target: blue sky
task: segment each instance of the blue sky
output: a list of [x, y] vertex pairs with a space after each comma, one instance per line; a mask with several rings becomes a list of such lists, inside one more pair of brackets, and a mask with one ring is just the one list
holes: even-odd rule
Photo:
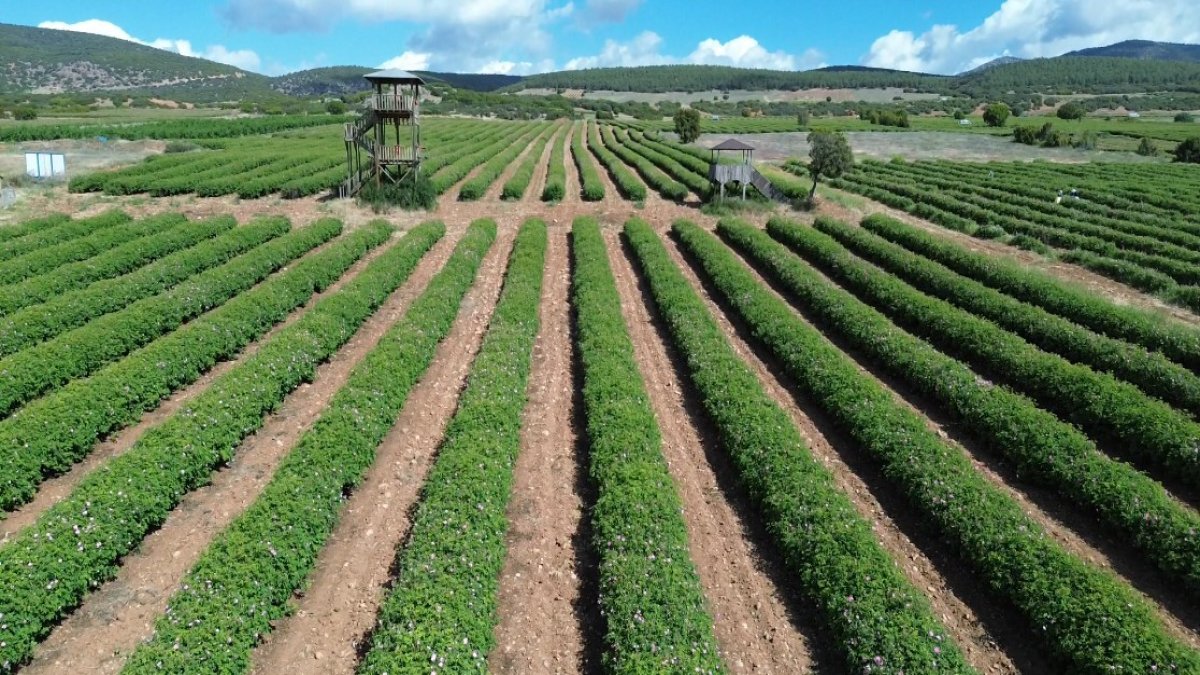
[[599, 66], [698, 63], [791, 69], [850, 64], [944, 73], [959, 72], [1001, 55], [1037, 57], [1134, 38], [1200, 43], [1200, 2], [1193, 0], [957, 0], [855, 0], [851, 1], [753, 0], [732, 3], [691, 0], [235, 0], [42, 0], [38, 2], [5, 1], [0, 8], [0, 22], [87, 31], [136, 41], [273, 75], [311, 67], [348, 64], [466, 72], [524, 73]]

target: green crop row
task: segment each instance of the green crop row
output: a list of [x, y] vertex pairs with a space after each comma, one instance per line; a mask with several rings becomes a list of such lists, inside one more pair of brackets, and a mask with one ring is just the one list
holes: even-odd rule
[[[630, 150], [659, 169], [676, 185], [683, 185], [686, 189], [682, 198], [686, 198], [688, 189], [705, 201], [711, 194], [712, 186], [707, 176], [707, 169], [703, 172], [697, 172], [681, 163], [672, 157], [634, 138], [626, 131], [614, 132], [611, 127], [606, 127], [606, 138], [613, 138], [615, 143]], [[667, 191], [678, 195], [678, 190], [669, 182], [660, 187], [655, 186], [660, 193]]]
[[1138, 289], [1151, 293], [1164, 293], [1174, 289], [1177, 285], [1174, 279], [1168, 274], [1148, 268], [1133, 262], [1111, 258], [1094, 252], [1076, 249], [1064, 252], [1058, 256], [1060, 260], [1088, 269], [1100, 275]]
[[549, 127], [538, 133], [538, 126], [532, 126], [529, 130], [517, 137], [502, 151], [488, 158], [479, 169], [475, 176], [466, 181], [459, 190], [458, 200], [463, 201], [474, 201], [483, 197], [492, 184], [517, 158], [521, 153], [529, 148], [530, 143], [536, 143], [536, 138], [550, 132]]
[[[571, 149], [573, 160], [578, 170], [580, 178], [582, 200], [588, 202], [594, 202], [603, 200], [605, 196], [605, 188], [593, 159], [586, 149], [582, 135], [573, 126], [570, 130], [571, 138]], [[583, 134], [587, 133], [586, 121], [583, 130]]]
[[1035, 306], [1022, 302], [954, 272], [936, 262], [923, 258], [860, 228], [853, 228], [831, 219], [818, 219], [815, 228], [835, 239], [858, 256], [871, 262], [922, 291], [986, 319], [1020, 336], [1044, 350], [1057, 353], [1073, 361], [1113, 375], [1137, 386], [1146, 392], [1195, 415], [1200, 413], [1200, 378], [1187, 369], [1143, 348], [1093, 332]]
[[12, 143], [39, 140], [76, 139], [90, 139], [100, 136], [132, 140], [153, 139], [176, 139], [231, 138], [274, 133], [292, 129], [339, 124], [349, 119], [341, 116], [303, 115], [282, 115], [236, 119], [202, 119], [159, 121], [136, 124], [90, 125], [69, 124], [47, 125], [6, 125], [0, 132], [0, 142]]
[[314, 173], [308, 176], [299, 177], [280, 185], [279, 190], [281, 196], [285, 199], [297, 199], [329, 190], [346, 178], [346, 166], [338, 165]]
[[124, 213], [111, 212], [92, 221], [99, 228], [93, 233], [32, 251], [21, 256], [0, 262], [0, 285], [12, 284], [53, 271], [64, 265], [88, 259], [122, 245], [175, 227], [183, 221], [182, 215], [170, 215], [152, 217], [132, 222]]
[[228, 156], [219, 153], [195, 151], [187, 153], [152, 155], [139, 164], [113, 171], [100, 171], [71, 178], [68, 184], [68, 191], [74, 193], [107, 191], [109, 182], [123, 181], [127, 179], [137, 179], [156, 176], [162, 179], [184, 175], [188, 170], [202, 171], [218, 164]]
[[[1047, 226], [1105, 238], [1119, 245], [1192, 262], [1200, 258], [1200, 239], [1194, 235], [1164, 227], [1139, 224], [1120, 219], [1077, 211], [1070, 217], [1062, 217], [1064, 207], [1051, 198], [1029, 198], [1010, 190], [973, 185], [959, 177], [948, 176], [942, 168], [928, 168], [920, 164], [897, 164], [868, 161], [858, 165], [858, 169], [888, 180], [902, 180], [928, 186], [935, 186], [945, 194], [1004, 214], [1030, 220]], [[1070, 204], [1076, 200], [1068, 196], [1063, 203]]]
[[[90, 474], [66, 497], [0, 549], [0, 615], [0, 672], [12, 671], [29, 658], [35, 644], [91, 590], [115, 574], [123, 557], [134, 549], [145, 536], [161, 524], [187, 493], [209, 482], [213, 471], [230, 460], [244, 438], [262, 426], [265, 415], [277, 408], [288, 394], [313, 377], [318, 365], [333, 355], [406, 277], [393, 260], [382, 256], [336, 293], [320, 301], [297, 321], [267, 340], [254, 355], [219, 378], [184, 409], [145, 433], [130, 449]], [[361, 255], [366, 241], [379, 233], [360, 230], [341, 242]], [[310, 291], [328, 271], [310, 266], [304, 271], [312, 277], [304, 284]]]
[[[635, 201], [643, 201], [646, 196], [646, 186], [614, 150], [601, 142], [600, 132], [594, 123], [586, 123], [587, 145], [591, 152], [607, 170], [614, 183], [623, 196], [627, 199]], [[633, 155], [623, 148], [619, 152]], [[613, 146], [617, 145], [614, 141]]]
[[611, 673], [724, 673], [697, 573], [690, 556], [681, 504], [661, 449], [661, 436], [634, 357], [633, 347], [622, 315], [619, 297], [598, 222], [590, 218], [579, 218], [573, 226], [573, 273], [571, 297], [578, 332], [577, 345], [582, 365], [583, 401], [589, 445], [589, 475], [598, 495], [591, 515], [595, 548], [599, 556], [599, 605], [605, 620], [604, 670]]
[[386, 241], [391, 231], [383, 226], [375, 226], [351, 233], [271, 279], [89, 377], [71, 382], [60, 390], [34, 402], [0, 423], [0, 467], [4, 467], [0, 484], [0, 509], [8, 510], [28, 500], [44, 476], [57, 475], [87, 454], [97, 440], [137, 420], [178, 388], [190, 384], [222, 360], [229, 359], [306, 301], [312, 294], [326, 288], [367, 251]]
[[795, 425], [766, 392], [753, 373], [736, 354], [701, 300], [672, 262], [659, 239], [645, 222], [631, 219], [624, 228], [673, 341], [684, 358], [688, 374], [733, 466], [765, 521], [774, 544], [779, 547], [806, 600], [813, 608], [846, 672], [867, 672], [876, 666], [876, 656], [891, 670], [910, 674], [972, 672], [920, 591], [909, 583], [875, 537], [870, 523], [859, 514], [848, 497], [838, 489], [831, 474], [813, 456]]
[[[1107, 238], [1038, 224], [1023, 218], [1010, 215], [932, 190], [913, 182], [906, 183], [893, 178], [887, 179], [872, 177], [859, 172], [829, 181], [831, 185], [856, 192], [948, 227], [982, 237], [993, 231], [997, 234], [1014, 233], [1029, 236], [1055, 248], [1080, 249], [1106, 257], [1127, 261], [1166, 274], [1178, 283], [1189, 284], [1200, 283], [1200, 267], [1182, 259], [1131, 248], [1122, 248]], [[1163, 247], [1147, 243], [1146, 247], [1158, 250]]]
[[628, 135], [634, 141], [642, 144], [674, 160], [694, 173], [703, 177], [707, 177], [712, 161], [709, 150], [668, 142], [660, 138], [656, 138], [639, 131], [629, 131]]
[[280, 191], [281, 187], [299, 179], [304, 179], [325, 171], [333, 169], [346, 170], [345, 157], [337, 156], [327, 156], [307, 160], [299, 164], [290, 164], [268, 174], [254, 177], [248, 177], [237, 185], [236, 193], [240, 199], [252, 199], [261, 198]]
[[1200, 656], [1169, 635], [1147, 601], [1109, 573], [1098, 570], [1066, 552], [1008, 495], [977, 472], [967, 456], [941, 439], [918, 415], [893, 398], [888, 390], [860, 372], [857, 365], [762, 285], [714, 236], [688, 224], [677, 223], [673, 230], [719, 292], [805, 394], [843, 432], [881, 465], [882, 473], [926, 523], [941, 534], [987, 589], [1010, 602], [1024, 616], [1031, 636], [1036, 636], [1040, 648], [1074, 673], [1147, 672], [1153, 668], [1169, 672], [1200, 672]]
[[[288, 223], [281, 219], [262, 221], [226, 232], [220, 236], [189, 249], [174, 253], [142, 268], [116, 278], [99, 281], [84, 288], [68, 292], [43, 303], [24, 308], [0, 319], [0, 357], [29, 348], [104, 315], [121, 309], [135, 301], [160, 292], [203, 270], [219, 265], [261, 243], [288, 231]], [[237, 223], [232, 217], [225, 216], [187, 225], [187, 230], [202, 232], [227, 230]]]
[[969, 368], [895, 326], [879, 312], [826, 281], [784, 247], [756, 228], [723, 221], [717, 230], [770, 278], [781, 284], [820, 323], [879, 366], [933, 401], [959, 424], [959, 428], [1013, 463], [1020, 477], [1048, 488], [1097, 515], [1101, 522], [1124, 541], [1132, 542], [1152, 563], [1195, 593], [1200, 591], [1200, 516], [1168, 495], [1162, 486], [1126, 464], [1107, 458], [1081, 432], [1044, 411], [1024, 397], [981, 380]]
[[[1117, 195], [1117, 184], [1110, 180], [1096, 180], [1060, 174], [1056, 167], [1050, 174], [1030, 165], [1018, 173], [1001, 164], [987, 164], [989, 178], [984, 182], [979, 167], [948, 162], [917, 162], [906, 165], [916, 174], [958, 181], [954, 187], [1009, 200], [1013, 203], [1025, 205], [1047, 214], [1058, 215], [1066, 211], [1087, 221], [1136, 234], [1145, 234], [1190, 247], [1200, 243], [1200, 225], [1184, 220], [1179, 213], [1163, 210], [1150, 205], [1140, 193], [1147, 185], [1139, 181], [1139, 199], [1135, 201]], [[1081, 199], [1069, 198], [1057, 203], [1055, 189], [1063, 184], [1064, 177], [1070, 186], [1084, 190]], [[1171, 183], [1174, 179], [1161, 173], [1156, 175], [1155, 182]]]
[[[0, 317], [23, 308], [50, 300], [65, 293], [79, 289], [95, 282], [123, 275], [170, 254], [188, 248], [228, 230], [237, 224], [231, 218], [188, 223], [181, 215], [178, 221], [181, 225], [124, 244], [91, 258], [62, 266], [50, 272], [16, 284], [0, 287]], [[0, 344], [10, 332], [0, 327]]]
[[[301, 587], [336, 524], [345, 495], [359, 483], [412, 388], [432, 360], [438, 342], [443, 339], [489, 239], [484, 232], [465, 237], [445, 268], [356, 368], [316, 422], [289, 453], [253, 504], [218, 535], [185, 577], [182, 586], [169, 601], [170, 612], [156, 620], [154, 637], [133, 652], [123, 672], [240, 673], [248, 671], [250, 651], [288, 610], [288, 602]], [[446, 229], [440, 223], [426, 223], [416, 228], [384, 256], [403, 280]]]
[[[634, 167], [643, 175], [641, 167], [637, 167], [629, 160], [637, 155], [619, 145], [612, 137], [611, 126], [600, 127], [593, 124], [588, 124], [588, 147], [605, 168], [620, 192], [625, 198], [637, 202], [646, 200], [646, 187], [630, 167]], [[655, 172], [657, 178], [663, 179], [656, 183], [647, 179], [651, 186], [665, 185], [669, 180], [665, 174], [650, 166], [650, 171]], [[608, 138], [603, 138], [606, 132]]]
[[545, 202], [559, 202], [565, 197], [566, 185], [565, 153], [567, 138], [571, 135], [573, 127], [568, 121], [561, 131], [556, 134], [553, 141], [544, 187], [540, 199]]
[[1200, 331], [1165, 319], [1159, 314], [1131, 307], [1120, 306], [1098, 297], [1084, 288], [1073, 286], [1050, 275], [996, 257], [973, 252], [893, 219], [882, 216], [871, 216], [861, 222], [864, 228], [967, 276], [1023, 301], [1040, 306], [1073, 322], [1109, 336], [1134, 342], [1152, 350], [1159, 351], [1196, 372], [1200, 372]]
[[113, 210], [95, 217], [75, 220], [51, 217], [46, 220], [46, 224], [22, 236], [0, 243], [0, 261], [8, 261], [19, 256], [23, 256], [44, 248], [65, 243], [71, 240], [93, 234], [99, 230], [116, 226], [131, 219], [122, 212]]
[[546, 146], [557, 134], [560, 129], [560, 125], [554, 125], [541, 135], [533, 144], [515, 172], [503, 186], [501, 196], [501, 200], [520, 200], [526, 192], [533, 177], [534, 171], [541, 162]]
[[317, 226], [302, 228], [262, 245], [218, 267], [207, 270], [158, 295], [140, 300], [118, 311], [98, 317], [84, 325], [0, 359], [0, 413], [7, 413], [17, 406], [76, 378], [84, 376], [243, 292], [308, 251], [334, 237], [341, 230], [338, 224], [325, 221]]
[[543, 221], [527, 221], [517, 235], [503, 289], [453, 418], [449, 423], [414, 516], [408, 542], [397, 555], [393, 588], [382, 604], [369, 648], [358, 669], [360, 673], [399, 673], [435, 670], [446, 672], [486, 672], [488, 655], [493, 650], [500, 576], [506, 558], [509, 503], [525, 405], [533, 345], [539, 328], [539, 310], [547, 234]]
[[1041, 405], [1085, 429], [1096, 439], [1119, 447], [1121, 454], [1143, 466], [1160, 470], [1191, 485], [1200, 485], [1200, 426], [1183, 413], [1141, 392], [1134, 386], [1042, 350], [989, 322], [922, 292], [854, 256], [825, 234], [776, 218], [768, 224], [768, 231], [840, 284], [880, 310], [900, 325], [945, 351], [974, 365], [982, 374], [1024, 392]]
[[[8, 245], [6, 242], [33, 234], [41, 230], [56, 226], [69, 221], [69, 217], [64, 214], [56, 214], [28, 220], [0, 227], [0, 243], [0, 253], [6, 250]], [[7, 256], [0, 255], [0, 259]]]
[[466, 152], [431, 176], [431, 181], [438, 194], [443, 194], [469, 174], [473, 170], [507, 150], [514, 147], [518, 148], [522, 147], [517, 141], [534, 131], [524, 126], [507, 129], [495, 140], [489, 143], [483, 142], [470, 144]]

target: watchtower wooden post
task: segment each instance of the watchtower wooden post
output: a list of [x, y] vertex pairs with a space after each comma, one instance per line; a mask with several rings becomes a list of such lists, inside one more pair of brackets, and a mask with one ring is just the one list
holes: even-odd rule
[[354, 196], [368, 180], [380, 185], [386, 180], [396, 184], [419, 172], [423, 154], [421, 139], [420, 108], [421, 89], [425, 84], [422, 78], [406, 71], [398, 70], [384, 70], [364, 75], [365, 79], [373, 85], [374, 93], [366, 99], [360, 119], [345, 125], [345, 140], [347, 152], [348, 171], [347, 178], [339, 190], [340, 196]]

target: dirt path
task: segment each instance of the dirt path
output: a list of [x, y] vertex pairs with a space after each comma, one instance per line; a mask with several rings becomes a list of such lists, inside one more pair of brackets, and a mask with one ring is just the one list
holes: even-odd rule
[[541, 203], [541, 196], [544, 189], [549, 171], [550, 157], [556, 143], [563, 133], [565, 128], [569, 134], [569, 121], [566, 125], [560, 125], [561, 128], [554, 130], [535, 166], [532, 177], [525, 193], [520, 201], [526, 204]]
[[147, 537], [136, 552], [125, 558], [116, 577], [96, 591], [39, 646], [26, 672], [117, 672], [137, 644], [152, 635], [154, 620], [165, 611], [169, 599], [212, 539], [253, 502], [271, 478], [277, 465], [319, 416], [353, 369], [408, 307], [449, 254], [450, 242], [442, 241], [422, 261], [409, 280], [379, 309], [331, 360], [319, 367], [312, 383], [301, 385], [265, 423], [260, 430], [243, 441], [232, 463], [216, 473], [212, 484], [191, 492], [169, 516], [162, 527]]
[[[349, 268], [341, 278], [323, 292], [315, 295], [258, 339], [252, 342], [231, 360], [218, 363], [193, 383], [177, 391], [153, 410], [142, 415], [138, 422], [117, 432], [96, 444], [91, 452], [67, 472], [43, 482], [32, 500], [6, 516], [0, 523], [0, 545], [34, 522], [51, 507], [66, 497], [87, 475], [113, 458], [127, 451], [150, 428], [163, 421], [201, 393], [218, 377], [243, 362], [259, 349], [260, 345], [285, 327], [292, 324], [314, 304], [342, 287], [372, 260], [381, 255], [386, 246], [381, 246], [370, 252]], [[304, 257], [314, 256], [334, 242], [330, 241], [306, 253]], [[250, 289], [255, 288], [276, 276], [278, 272]]]
[[[962, 425], [941, 414], [936, 403], [928, 400], [902, 382], [883, 372], [858, 351], [827, 334], [831, 341], [853, 360], [861, 372], [888, 390], [895, 400], [919, 416], [931, 430], [965, 454], [982, 476], [1019, 504], [1025, 515], [1037, 523], [1065, 550], [1087, 562], [1123, 578], [1154, 606], [1163, 622], [1178, 638], [1200, 649], [1200, 609], [1180, 596], [1173, 582], [1164, 578], [1142, 554], [1115, 538], [1089, 514], [1055, 491], [1025, 484], [1018, 479], [1005, 460], [982, 447], [962, 430]], [[755, 272], [758, 280], [787, 302], [780, 289]], [[811, 270], [834, 287], [840, 287], [819, 271]], [[790, 302], [799, 317], [808, 320], [803, 311]]]
[[816, 458], [833, 473], [836, 486], [851, 499], [861, 516], [867, 519], [880, 543], [893, 557], [908, 580], [925, 595], [955, 641], [963, 650], [969, 663], [982, 673], [1045, 672], [1046, 665], [1034, 650], [1018, 646], [1025, 637], [1002, 623], [1005, 617], [983, 616], [980, 611], [981, 598], [977, 581], [962, 572], [960, 563], [948, 559], [929, 537], [921, 538], [919, 522], [901, 507], [895, 495], [880, 489], [884, 482], [880, 473], [848, 439], [834, 430], [831, 423], [812, 405], [794, 395], [777, 376], [779, 369], [761, 358], [756, 350], [747, 343], [744, 329], [730, 320], [723, 307], [715, 302], [672, 240], [665, 238], [668, 251], [724, 330], [734, 349], [756, 374], [768, 393], [787, 412]]
[[685, 408], [684, 388], [670, 358], [666, 344], [654, 326], [631, 263], [623, 253], [615, 230], [606, 230], [605, 237], [621, 300], [622, 312], [634, 343], [634, 350], [663, 438], [662, 448], [681, 499], [689, 536], [689, 548], [715, 621], [715, 632], [730, 673], [782, 673], [807, 672], [813, 665], [809, 636], [798, 629], [784, 595], [788, 582], [780, 569], [768, 570], [760, 544], [750, 535], [751, 525], [742, 518], [745, 512], [721, 486], [716, 469], [705, 456], [717, 443], [711, 430], [696, 427]]
[[412, 512], [475, 355], [481, 343], [502, 284], [506, 263], [515, 235], [515, 228], [501, 228], [496, 242], [483, 261], [476, 281], [466, 296], [449, 336], [440, 344], [432, 366], [410, 394], [397, 422], [377, 450], [374, 464], [342, 509], [339, 523], [319, 557], [315, 571], [309, 576], [307, 590], [297, 599], [295, 614], [277, 624], [277, 628], [253, 654], [252, 672], [325, 675], [354, 672], [359, 644], [375, 623], [377, 610], [385, 595], [397, 549], [409, 530]]
[[591, 672], [597, 667], [587, 650], [587, 606], [596, 599], [581, 597], [583, 566], [590, 557], [590, 542], [580, 540], [585, 505], [573, 479], [586, 472], [576, 427], [575, 387], [569, 295], [570, 279], [567, 227], [550, 228], [540, 316], [540, 333], [534, 348], [528, 402], [523, 417], [521, 451], [515, 464], [513, 496], [508, 509], [510, 525], [504, 571], [501, 575], [495, 647], [488, 662], [490, 673], [564, 673]]
[[1082, 267], [1059, 261], [1049, 260], [1039, 254], [997, 241], [980, 239], [938, 225], [857, 195], [852, 195], [866, 203], [865, 208], [851, 210], [828, 201], [822, 201], [817, 211], [851, 224], [856, 224], [867, 215], [881, 213], [963, 246], [973, 252], [1000, 256], [1034, 269], [1040, 270], [1063, 280], [1083, 287], [1117, 305], [1134, 307], [1150, 310], [1200, 328], [1200, 316]]

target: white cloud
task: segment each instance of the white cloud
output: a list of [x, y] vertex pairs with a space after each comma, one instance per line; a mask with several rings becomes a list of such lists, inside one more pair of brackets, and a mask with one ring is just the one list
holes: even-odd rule
[[870, 66], [939, 73], [954, 73], [964, 71], [999, 56], [1008, 55], [1030, 58], [1054, 56], [1073, 50], [1106, 45], [1129, 39], [1145, 39], [1179, 42], [1200, 42], [1200, 10], [1194, 0], [1127, 0], [1101, 3], [1084, 0], [1004, 0], [999, 9], [979, 25], [964, 32], [954, 25], [936, 25], [919, 35], [910, 31], [894, 30], [876, 39], [862, 63]]
[[661, 54], [662, 38], [652, 31], [645, 31], [626, 43], [621, 43], [610, 39], [606, 41], [600, 54], [592, 56], [574, 58], [567, 62], [565, 69], [570, 70], [603, 67], [659, 65], [676, 62], [679, 60]]
[[411, 51], [406, 51], [400, 55], [386, 61], [378, 66], [380, 69], [420, 70], [428, 70], [430, 61], [431, 54]]
[[710, 38], [702, 41], [688, 58], [689, 62], [698, 64], [723, 65], [752, 68], [765, 68], [779, 70], [793, 70], [796, 66], [795, 56], [782, 52], [769, 52], [755, 39], [747, 35], [742, 35], [723, 43], [716, 39]]
[[46, 21], [39, 24], [38, 28], [73, 31], [94, 34], [123, 40], [187, 56], [202, 58], [222, 63], [246, 70], [257, 71], [261, 68], [261, 59], [257, 53], [251, 50], [231, 50], [220, 44], [211, 45], [200, 51], [194, 50], [190, 41], [179, 39], [156, 38], [150, 42], [136, 38], [114, 23], [99, 19], [89, 19], [71, 24], [60, 21]]
[[623, 43], [608, 39], [599, 54], [571, 59], [565, 66], [566, 70], [603, 67], [660, 65], [681, 63], [789, 70], [816, 68], [825, 66], [823, 54], [814, 49], [809, 49], [798, 57], [782, 51], [770, 52], [751, 36], [743, 35], [723, 43], [717, 39], [711, 38], [701, 41], [688, 57], [679, 57], [662, 54], [663, 39], [653, 31], [645, 31], [630, 41]]
[[[219, 11], [228, 24], [236, 28], [264, 30], [279, 33], [326, 31], [338, 22], [349, 20], [373, 24], [394, 22], [411, 24], [403, 27], [414, 32], [399, 40], [402, 50], [410, 56], [429, 55], [422, 67], [439, 71], [479, 72], [487, 68], [497, 70], [512, 62], [512, 72], [531, 71], [547, 61], [553, 43], [548, 27], [574, 15], [577, 7], [569, 0], [461, 0], [457, 2], [433, 2], [429, 0], [227, 0]], [[600, 0], [609, 16], [635, 0]]]
[[89, 33], [134, 42], [145, 43], [134, 38], [120, 27], [108, 21], [97, 19], [89, 19], [75, 23], [68, 23], [60, 21], [46, 21], [39, 24], [38, 28]]

